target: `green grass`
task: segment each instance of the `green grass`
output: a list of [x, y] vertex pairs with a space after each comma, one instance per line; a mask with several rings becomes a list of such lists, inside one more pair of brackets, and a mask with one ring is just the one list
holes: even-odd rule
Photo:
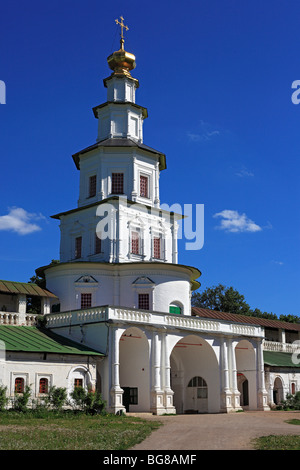
[[[254, 447], [258, 450], [300, 450], [300, 435], [269, 435], [271, 436], [266, 436], [258, 438], [253, 441]], [[284, 422], [295, 425], [300, 425], [300, 419], [292, 419]]]
[[280, 436], [272, 435], [269, 436], [265, 436], [254, 440], [254, 446], [256, 450], [300, 450], [300, 435], [278, 435]]
[[289, 424], [300, 425], [300, 419], [290, 419], [292, 420], [288, 420], [285, 422]]
[[157, 421], [145, 420], [133, 417], [109, 415], [99, 415], [91, 416], [83, 414], [49, 414], [43, 417], [38, 417], [31, 413], [5, 413], [0, 413], [0, 450], [126, 450], [143, 440], [162, 424]]

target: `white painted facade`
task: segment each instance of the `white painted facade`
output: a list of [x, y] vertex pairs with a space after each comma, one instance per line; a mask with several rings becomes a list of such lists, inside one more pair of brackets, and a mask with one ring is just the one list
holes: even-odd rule
[[[263, 329], [258, 326], [237, 324], [185, 316], [117, 307], [97, 307], [89, 310], [57, 313], [48, 316], [48, 327], [54, 331], [77, 342], [81, 342], [106, 354], [106, 358], [101, 362], [100, 369], [103, 396], [109, 405], [109, 409], [114, 412], [125, 411], [123, 400], [124, 388], [137, 389], [139, 400], [128, 408], [131, 411], [151, 411], [157, 414], [192, 411], [217, 413], [241, 410], [237, 376], [239, 371], [244, 371], [248, 379], [249, 401], [249, 409], [269, 410], [267, 392], [265, 388], [264, 367], [262, 353]], [[207, 385], [206, 398], [197, 397], [197, 387], [193, 390], [188, 386], [193, 377], [202, 377]]]
[[[36, 383], [38, 375], [47, 373], [53, 385], [66, 387], [71, 391], [74, 374], [81, 374], [85, 379], [85, 387], [90, 383], [101, 391], [109, 411], [116, 413], [128, 411], [152, 412], [156, 414], [200, 412], [213, 413], [238, 411], [242, 408], [253, 410], [269, 410], [273, 400], [273, 391], [280, 388], [275, 370], [265, 372], [263, 354], [265, 332], [263, 326], [191, 316], [191, 291], [199, 286], [197, 279], [201, 273], [195, 268], [178, 264], [177, 231], [181, 215], [161, 210], [159, 191], [159, 174], [166, 167], [164, 154], [143, 145], [143, 122], [147, 115], [146, 109], [135, 104], [135, 94], [138, 83], [128, 71], [115, 73], [103, 81], [107, 91], [107, 102], [93, 109], [98, 122], [97, 143], [72, 156], [80, 176], [78, 207], [52, 216], [60, 221], [60, 262], [38, 269], [37, 273], [45, 276], [47, 289], [57, 296], [61, 311], [49, 313], [50, 305], [46, 308], [47, 328], [59, 335], [93, 349], [104, 355], [101, 359], [88, 360], [54, 356], [47, 364], [42, 358], [30, 357], [24, 361], [21, 357], [7, 358], [4, 381], [11, 385], [13, 374], [19, 369], [28, 382]], [[281, 372], [284, 392], [291, 388], [291, 380], [295, 382], [296, 391], [300, 389], [300, 374], [290, 370]], [[103, 222], [106, 216], [111, 235], [105, 238]], [[117, 187], [112, 184], [116, 174], [122, 176]]]
[[52, 386], [66, 388], [68, 397], [74, 389], [74, 379], [81, 379], [82, 383], [85, 388], [95, 390], [96, 386], [98, 364], [101, 358], [94, 357], [90, 357], [88, 363], [86, 355], [49, 354], [37, 353], [26, 353], [26, 360], [24, 363], [24, 352], [6, 351], [5, 360], [0, 358], [1, 379], [0, 385], [7, 385], [7, 394], [10, 399], [10, 406], [17, 395], [15, 391], [15, 380], [21, 377], [24, 381], [24, 387], [29, 386], [31, 391], [30, 401], [38, 402], [43, 400], [46, 395], [40, 392], [40, 379], [46, 379], [48, 391]]
[[47, 269], [47, 286], [59, 297], [61, 304], [61, 311], [75, 310], [80, 308], [81, 293], [91, 293], [92, 307], [102, 305], [114, 305], [134, 308], [138, 308], [138, 294], [149, 293], [150, 310], [169, 313], [169, 307], [174, 304], [181, 308], [183, 315], [191, 315], [190, 305], [192, 268], [184, 266], [161, 263], [144, 263], [136, 262], [120, 264], [83, 262], [76, 263], [61, 263]]

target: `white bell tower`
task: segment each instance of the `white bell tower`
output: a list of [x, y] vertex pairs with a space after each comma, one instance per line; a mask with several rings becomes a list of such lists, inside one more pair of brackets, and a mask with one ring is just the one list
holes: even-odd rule
[[178, 224], [183, 215], [162, 209], [160, 203], [159, 185], [160, 173], [167, 167], [165, 154], [143, 144], [143, 123], [147, 116], [147, 109], [135, 103], [135, 95], [140, 82], [130, 74], [136, 65], [135, 56], [124, 49], [123, 29], [126, 28], [122, 17], [120, 49], [109, 56], [107, 62], [112, 72], [110, 76], [104, 79], [104, 86], [107, 91], [107, 101], [93, 108], [94, 115], [98, 122], [98, 132], [96, 142], [73, 155], [74, 162], [80, 173], [80, 182], [78, 204], [76, 208], [51, 216], [60, 221], [61, 240], [60, 245], [60, 263], [40, 268], [39, 272], [44, 273], [46, 277], [47, 287], [59, 297], [62, 311], [105, 305], [121, 305], [127, 307], [169, 312], [171, 306], [184, 314], [190, 315], [190, 291], [199, 285], [195, 279], [201, 274], [195, 268], [179, 265], [177, 243]]

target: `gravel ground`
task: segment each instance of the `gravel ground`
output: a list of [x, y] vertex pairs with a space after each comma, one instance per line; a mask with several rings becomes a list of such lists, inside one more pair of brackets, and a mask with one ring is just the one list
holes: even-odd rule
[[300, 426], [289, 424], [284, 421], [295, 418], [300, 420], [300, 411], [285, 412], [277, 411], [263, 412], [247, 411], [247, 412], [224, 414], [181, 415], [171, 416], [156, 416], [145, 414], [129, 414], [149, 419], [155, 419], [160, 421], [164, 424], [141, 443], [133, 447], [132, 450], [253, 450], [253, 446], [250, 441], [254, 438], [269, 435], [284, 435], [289, 434], [300, 435]]

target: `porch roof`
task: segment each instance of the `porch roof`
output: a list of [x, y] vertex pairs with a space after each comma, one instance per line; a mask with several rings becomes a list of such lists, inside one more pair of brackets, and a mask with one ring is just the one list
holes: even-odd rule
[[9, 351], [24, 352], [57, 353], [62, 354], [104, 356], [104, 354], [89, 347], [68, 339], [49, 330], [36, 327], [11, 325], [0, 325], [0, 341], [3, 341], [5, 345], [5, 350]]
[[227, 312], [214, 311], [214, 310], [196, 307], [192, 307], [192, 315], [193, 315], [205, 318], [218, 319], [228, 321], [233, 321], [237, 323], [243, 323], [259, 325], [265, 327], [283, 329], [293, 331], [300, 331], [300, 323], [293, 323], [285, 322], [278, 320], [274, 320], [245, 315], [239, 314], [235, 314]]
[[58, 297], [46, 289], [44, 289], [33, 283], [29, 283], [19, 282], [12, 281], [0, 280], [0, 293], [11, 294], [21, 294], [32, 295], [42, 297], [49, 297], [56, 298]]
[[300, 368], [300, 363], [296, 364], [298, 363], [292, 361], [292, 354], [290, 353], [281, 352], [267, 351], [263, 351], [264, 361], [265, 364], [271, 366]]

